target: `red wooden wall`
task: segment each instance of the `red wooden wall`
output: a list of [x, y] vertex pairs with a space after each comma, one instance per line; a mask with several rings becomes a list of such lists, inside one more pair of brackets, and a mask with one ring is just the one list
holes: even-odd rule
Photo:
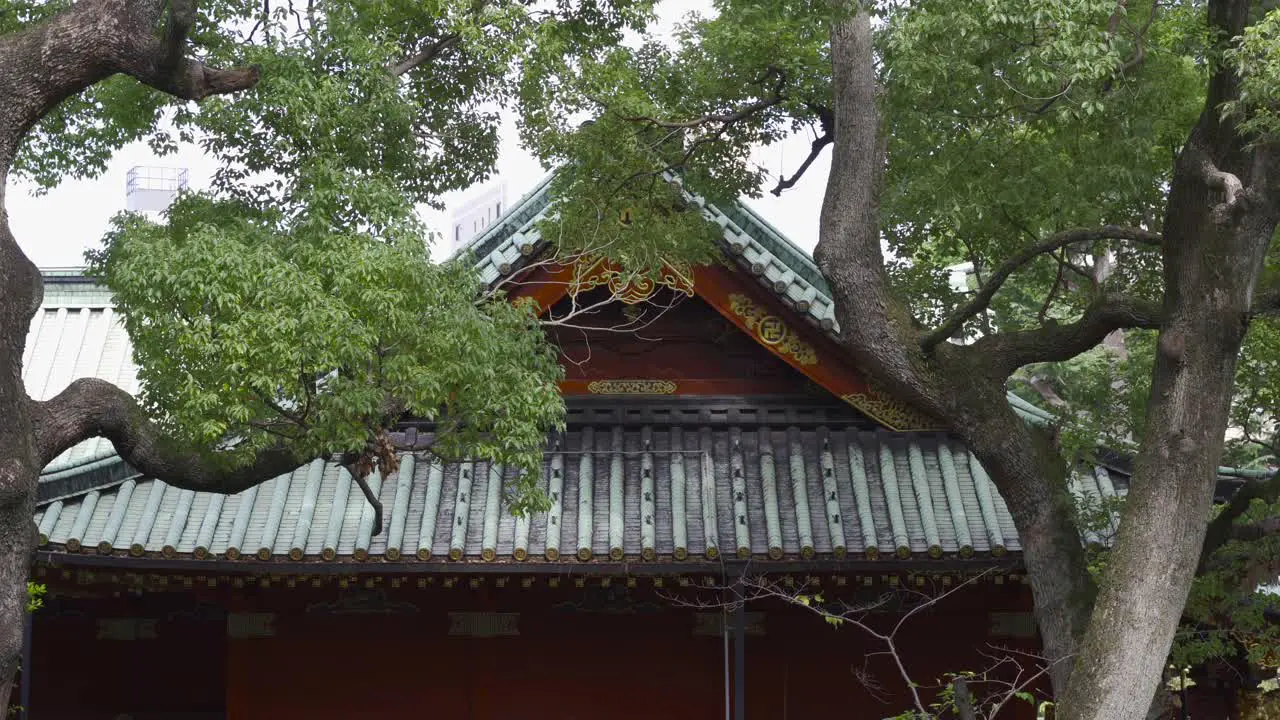
[[[222, 594], [221, 605], [236, 611], [275, 612], [270, 637], [228, 640], [225, 621], [172, 618], [190, 610], [192, 594], [158, 593], [129, 604], [118, 600], [57, 603], [36, 622], [31, 718], [111, 718], [128, 711], [133, 719], [221, 717], [251, 719], [401, 717], [548, 720], [724, 717], [724, 647], [720, 637], [694, 636], [694, 611], [648, 589], [628, 592], [641, 611], [627, 615], [625, 601], [584, 612], [603, 592], [589, 588], [477, 590], [436, 588], [390, 591], [385, 595], [398, 609], [418, 608], [407, 614], [316, 614], [317, 605], [333, 600], [334, 591], [279, 590]], [[833, 628], [802, 609], [756, 604], [748, 612], [765, 612], [764, 635], [746, 638], [748, 717], [772, 720], [824, 716], [878, 719], [906, 710], [907, 693], [887, 657], [870, 655], [883, 648], [853, 627]], [[991, 643], [1027, 643], [991, 636], [989, 611], [1027, 608], [1025, 588], [1005, 585], [973, 589], [947, 599], [948, 605], [911, 619], [898, 638], [912, 676], [926, 683], [944, 672], [981, 667], [976, 651]], [[519, 611], [518, 637], [478, 638], [449, 636], [449, 611]], [[153, 639], [99, 639], [98, 618], [158, 616]], [[880, 687], [871, 693], [854, 671], [865, 669]], [[896, 618], [886, 615], [874, 619], [881, 628]]]

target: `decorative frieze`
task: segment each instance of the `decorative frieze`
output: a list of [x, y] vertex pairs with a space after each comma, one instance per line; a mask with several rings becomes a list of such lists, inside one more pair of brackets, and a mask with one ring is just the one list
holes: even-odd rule
[[593, 394], [610, 395], [665, 395], [674, 394], [678, 388], [677, 383], [667, 380], [645, 379], [617, 379], [613, 380], [598, 380], [588, 383], [588, 391]]
[[792, 358], [801, 365], [817, 365], [817, 354], [814, 348], [803, 340], [778, 316], [770, 314], [767, 310], [745, 295], [734, 293], [729, 295], [731, 311], [743, 320], [744, 325], [763, 343]]
[[689, 268], [676, 266], [665, 262], [654, 272], [624, 271], [608, 260], [597, 257], [583, 257], [575, 263], [572, 280], [569, 287], [569, 294], [573, 296], [606, 285], [614, 298], [628, 305], [633, 305], [649, 300], [662, 286], [690, 297], [694, 294], [693, 272]]

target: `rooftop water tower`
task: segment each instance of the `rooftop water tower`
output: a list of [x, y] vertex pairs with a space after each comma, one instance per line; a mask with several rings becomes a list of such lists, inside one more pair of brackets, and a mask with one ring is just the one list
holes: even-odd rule
[[151, 166], [136, 166], [128, 171], [126, 185], [126, 206], [129, 211], [140, 212], [160, 212], [166, 210], [179, 192], [187, 188], [189, 183], [189, 170], [185, 168], [178, 168]]

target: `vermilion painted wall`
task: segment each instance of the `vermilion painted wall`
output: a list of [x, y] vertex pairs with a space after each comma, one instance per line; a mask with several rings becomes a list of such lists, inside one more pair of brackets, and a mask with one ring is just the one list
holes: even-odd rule
[[[694, 604], [713, 598], [614, 586], [610, 589], [433, 588], [386, 590], [380, 599], [404, 614], [323, 614], [338, 592], [306, 589], [223, 590], [215, 598], [184, 592], [146, 594], [141, 599], [57, 600], [38, 616], [35, 631], [32, 718], [113, 718], [126, 711], [136, 720], [227, 717], [237, 720], [305, 718], [449, 718], [545, 720], [724, 717], [723, 640], [694, 635]], [[854, 627], [832, 628], [813, 615], [793, 607], [755, 604], [748, 611], [765, 613], [764, 635], [746, 638], [748, 716], [768, 720], [833, 716], [877, 720], [907, 709], [907, 691], [878, 645]], [[989, 611], [1026, 609], [1026, 590], [1018, 586], [988, 586], [948, 598], [945, 605], [911, 619], [898, 638], [910, 671], [923, 684], [948, 671], [983, 667], [975, 648], [1018, 641], [989, 635]], [[478, 638], [449, 636], [449, 611], [518, 611], [518, 637]], [[275, 613], [269, 637], [231, 640], [217, 609]], [[156, 617], [154, 636], [128, 640], [100, 638], [100, 621], [114, 617]], [[200, 600], [217, 603], [195, 618], [192, 611]], [[873, 619], [881, 629], [896, 617], [884, 614]], [[859, 676], [861, 672], [879, 687], [872, 693]], [[1023, 710], [1007, 717], [1032, 717]]]

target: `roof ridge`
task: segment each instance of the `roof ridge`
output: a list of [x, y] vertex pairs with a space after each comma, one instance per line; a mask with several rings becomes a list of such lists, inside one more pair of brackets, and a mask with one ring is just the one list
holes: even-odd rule
[[[688, 198], [702, 209], [706, 218], [722, 227], [720, 243], [743, 269], [775, 296], [811, 323], [834, 336], [839, 333], [829, 286], [808, 252], [794, 243], [741, 199], [734, 200], [728, 211], [693, 193], [676, 178], [671, 178]], [[449, 258], [454, 260], [467, 252], [473, 253], [477, 270], [484, 281], [490, 283], [517, 269], [528, 245], [541, 239], [533, 227], [545, 216], [552, 203], [550, 188], [559, 170], [558, 166], [550, 170], [538, 182], [481, 234], [471, 240]], [[40, 473], [42, 481], [91, 472], [120, 458], [113, 449], [70, 463], [48, 466]], [[1007, 400], [1018, 415], [1033, 424], [1042, 425], [1053, 421], [1055, 415], [1008, 391]], [[85, 268], [60, 267], [41, 270], [48, 280], [85, 278]], [[1269, 477], [1274, 471], [1219, 467], [1219, 474], [1243, 478]]]
[[[537, 205], [539, 211], [549, 203], [548, 192], [551, 182], [557, 174], [558, 168], [548, 172], [527, 192], [518, 200], [507, 208], [490, 226], [452, 253], [448, 259], [452, 260], [461, 257], [464, 253], [472, 252], [478, 260], [486, 256], [493, 250], [489, 245], [500, 236], [512, 219], [523, 215]], [[504, 239], [515, 233], [508, 233], [502, 238]], [[522, 222], [518, 229], [527, 223]]]

